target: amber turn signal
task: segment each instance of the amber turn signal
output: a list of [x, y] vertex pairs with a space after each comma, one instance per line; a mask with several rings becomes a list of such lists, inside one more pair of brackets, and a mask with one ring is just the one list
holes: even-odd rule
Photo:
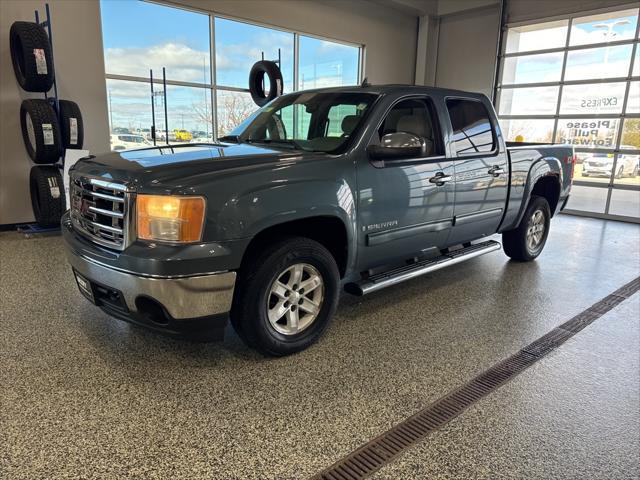
[[175, 243], [184, 243], [197, 242], [201, 240], [204, 225], [205, 201], [204, 197], [197, 197], [139, 194], [136, 201], [137, 215], [137, 235], [139, 239]]

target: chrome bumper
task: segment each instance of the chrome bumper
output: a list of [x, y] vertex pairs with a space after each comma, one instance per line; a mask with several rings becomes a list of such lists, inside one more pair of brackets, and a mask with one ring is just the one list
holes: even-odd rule
[[182, 320], [227, 313], [231, 308], [236, 276], [236, 272], [226, 272], [199, 276], [177, 277], [157, 277], [141, 276], [107, 267], [81, 256], [67, 247], [67, 256], [70, 263], [77, 272], [91, 281], [121, 292], [127, 307], [132, 312], [137, 312], [136, 299], [140, 297], [152, 298], [163, 306], [173, 319]]

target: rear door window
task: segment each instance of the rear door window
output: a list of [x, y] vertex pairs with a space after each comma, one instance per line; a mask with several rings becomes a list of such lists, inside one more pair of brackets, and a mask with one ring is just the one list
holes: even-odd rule
[[495, 148], [496, 143], [493, 129], [490, 120], [489, 114], [485, 106], [479, 101], [467, 99], [448, 99], [446, 103], [451, 122], [453, 134], [452, 140], [454, 149], [457, 155], [462, 155], [492, 152]]

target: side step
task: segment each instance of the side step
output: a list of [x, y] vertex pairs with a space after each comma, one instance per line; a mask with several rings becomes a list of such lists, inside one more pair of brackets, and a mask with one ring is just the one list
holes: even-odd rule
[[492, 240], [471, 245], [448, 253], [438, 257], [401, 267], [385, 272], [377, 274], [359, 282], [345, 285], [345, 291], [353, 295], [362, 296], [384, 288], [467, 260], [500, 249], [502, 245], [498, 242]]

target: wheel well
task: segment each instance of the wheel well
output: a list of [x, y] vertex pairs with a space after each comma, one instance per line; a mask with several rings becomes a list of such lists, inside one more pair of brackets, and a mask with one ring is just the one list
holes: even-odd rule
[[558, 177], [549, 175], [541, 178], [536, 182], [532, 191], [532, 195], [537, 195], [545, 198], [549, 205], [552, 217], [556, 209], [559, 200], [560, 188]]
[[346, 228], [343, 222], [336, 217], [321, 216], [287, 222], [269, 227], [258, 233], [251, 241], [247, 247], [242, 260], [243, 264], [254, 253], [268, 245], [287, 236], [297, 236], [312, 239], [323, 245], [332, 255], [336, 261], [341, 277], [345, 275], [348, 258], [348, 244]]

